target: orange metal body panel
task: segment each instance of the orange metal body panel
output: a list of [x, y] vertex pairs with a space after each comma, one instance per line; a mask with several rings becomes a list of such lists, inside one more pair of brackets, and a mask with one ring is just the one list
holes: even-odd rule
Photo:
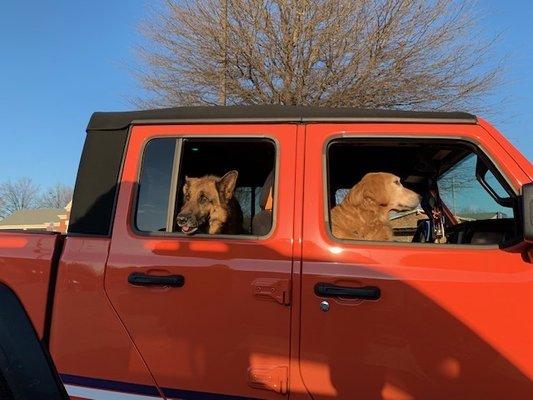
[[[294, 195], [295, 182], [297, 125], [213, 125], [137, 126], [132, 129], [124, 166], [109, 257], [106, 268], [105, 289], [112, 303], [160, 387], [270, 399], [283, 398], [284, 394], [253, 388], [249, 382], [253, 375], [270, 376], [263, 372], [273, 369], [277, 373], [289, 367], [290, 322], [291, 310], [288, 306], [254, 296], [254, 281], [258, 279], [280, 279], [290, 281], [292, 268]], [[257, 240], [236, 238], [164, 237], [141, 235], [134, 232], [131, 225], [136, 181], [140, 167], [143, 144], [151, 137], [172, 136], [198, 137], [211, 135], [249, 137], [253, 136], [270, 137], [276, 141], [278, 148], [278, 179], [276, 192], [279, 200], [275, 204], [275, 228], [268, 238]], [[157, 288], [135, 287], [127, 283], [128, 274], [138, 271], [157, 274], [177, 274], [185, 276], [185, 285], [180, 288]]]
[[60, 264], [55, 296], [50, 347], [50, 351], [59, 373], [85, 377], [98, 378], [155, 386], [154, 382], [139, 353], [133, 344], [112, 307], [104, 291], [104, 281], [105, 263], [108, 255], [109, 239], [95, 238], [70, 237], [65, 240], [64, 249]]
[[1, 232], [0, 237], [0, 279], [16, 293], [30, 317], [38, 335], [42, 338], [44, 326], [45, 315], [52, 261], [58, 236], [50, 234], [37, 234], [10, 232]]
[[[306, 386], [315, 399], [339, 398], [382, 399], [518, 399], [533, 398], [533, 325], [528, 311], [533, 307], [533, 266], [524, 260], [521, 248], [508, 251], [493, 247], [421, 245], [338, 241], [331, 237], [325, 223], [324, 174], [324, 148], [329, 139], [344, 134], [356, 136], [397, 136], [465, 138], [477, 142], [505, 174], [516, 189], [530, 181], [530, 164], [519, 157], [520, 165], [515, 161], [512, 147], [501, 138], [486, 134], [481, 126], [404, 124], [307, 125], [304, 195], [303, 253], [301, 295], [300, 371]], [[320, 311], [320, 298], [315, 295], [313, 289], [317, 281], [347, 286], [379, 286], [383, 295], [378, 301], [361, 301], [330, 299], [330, 311]]]
[[522, 153], [519, 152], [504, 136], [491, 125], [481, 118], [479, 121], [480, 126], [495, 140], [500, 144], [503, 149], [509, 156], [515, 160], [515, 161], [528, 177], [533, 180], [533, 166]]

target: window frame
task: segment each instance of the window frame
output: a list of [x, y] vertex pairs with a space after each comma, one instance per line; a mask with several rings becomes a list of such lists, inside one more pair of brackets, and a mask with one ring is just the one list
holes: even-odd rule
[[[244, 134], [234, 135], [220, 134], [222, 135], [212, 134], [207, 135], [199, 134], [190, 134], [185, 133], [173, 135], [154, 135], [144, 139], [141, 149], [141, 160], [137, 168], [134, 188], [131, 194], [128, 222], [129, 227], [134, 235], [138, 237], [198, 239], [204, 240], [237, 239], [261, 241], [270, 239], [273, 235], [277, 226], [277, 210], [279, 198], [278, 194], [279, 178], [280, 147], [279, 142], [275, 136], [267, 134]], [[187, 235], [181, 232], [171, 232], [167, 231], [153, 232], [139, 230], [136, 223], [136, 218], [139, 195], [140, 181], [144, 164], [147, 146], [152, 141], [159, 139], [175, 139], [176, 143], [174, 152], [171, 180], [169, 190], [169, 200], [166, 215], [166, 229], [169, 229], [172, 220], [170, 215], [175, 215], [178, 192], [177, 186], [180, 174], [183, 144], [184, 140], [189, 139], [198, 139], [202, 140], [209, 139], [214, 139], [218, 141], [230, 140], [237, 141], [269, 141], [274, 147], [274, 156], [275, 154], [274, 167], [275, 171], [274, 176], [273, 190], [274, 196], [273, 200], [272, 223], [270, 230], [266, 235], [260, 236], [248, 234], [237, 235], [223, 234], [201, 234]], [[179, 150], [179, 154], [175, 153]]]
[[333, 134], [324, 141], [322, 153], [323, 198], [324, 226], [327, 237], [335, 244], [350, 244], [360, 246], [368, 245], [428, 248], [434, 246], [445, 249], [482, 249], [491, 250], [511, 247], [521, 240], [520, 229], [516, 238], [500, 244], [458, 244], [436, 243], [421, 243], [386, 241], [341, 239], [334, 236], [332, 232], [330, 215], [332, 207], [329, 192], [330, 181], [329, 166], [329, 152], [331, 144], [342, 140], [367, 141], [408, 140], [422, 142], [424, 141], [462, 143], [470, 148], [474, 154], [483, 160], [501, 185], [510, 194], [513, 204], [513, 212], [515, 220], [520, 217], [519, 191], [513, 186], [508, 176], [500, 169], [499, 165], [487, 150], [482, 143], [470, 137], [462, 136], [442, 136], [401, 134], [397, 135], [353, 134], [348, 132]]

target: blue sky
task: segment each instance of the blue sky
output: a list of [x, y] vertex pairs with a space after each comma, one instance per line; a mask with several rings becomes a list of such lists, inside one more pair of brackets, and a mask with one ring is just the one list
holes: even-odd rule
[[[30, 176], [43, 187], [58, 182], [73, 185], [85, 134], [84, 130], [92, 112], [98, 110], [120, 110], [133, 108], [128, 99], [138, 94], [138, 88], [127, 67], [135, 63], [134, 47], [141, 39], [138, 33], [138, 23], [147, 12], [149, 0], [42, 0], [31, 2], [3, 2], [0, 17], [0, 134], [2, 149], [0, 159], [0, 181]], [[502, 114], [492, 117], [496, 124], [529, 158], [533, 159], [533, 28], [533, 4], [525, 0], [480, 0], [487, 13], [486, 31], [504, 33], [496, 49], [499, 56], [510, 54], [508, 85], [497, 95], [509, 101]]]

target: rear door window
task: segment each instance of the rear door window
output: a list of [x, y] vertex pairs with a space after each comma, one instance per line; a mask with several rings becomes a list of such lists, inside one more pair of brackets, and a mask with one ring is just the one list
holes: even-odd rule
[[[276, 147], [272, 140], [249, 138], [235, 139], [229, 138], [156, 138], [149, 141], [145, 147], [142, 167], [139, 180], [135, 224], [137, 230], [147, 233], [178, 234], [190, 234], [193, 229], [195, 235], [210, 234], [227, 234], [243, 236], [266, 236], [273, 227], [275, 179]], [[224, 228], [217, 231], [212, 228], [216, 219], [220, 219], [226, 227], [230, 221], [234, 226], [229, 230]], [[225, 188], [230, 192], [224, 192]]]

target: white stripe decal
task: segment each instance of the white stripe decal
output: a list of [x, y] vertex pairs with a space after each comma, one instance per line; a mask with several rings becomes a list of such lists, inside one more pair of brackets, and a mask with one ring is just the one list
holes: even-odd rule
[[161, 397], [145, 396], [147, 395], [130, 394], [119, 392], [84, 387], [66, 384], [65, 387], [69, 396], [79, 397], [90, 400], [161, 400]]

